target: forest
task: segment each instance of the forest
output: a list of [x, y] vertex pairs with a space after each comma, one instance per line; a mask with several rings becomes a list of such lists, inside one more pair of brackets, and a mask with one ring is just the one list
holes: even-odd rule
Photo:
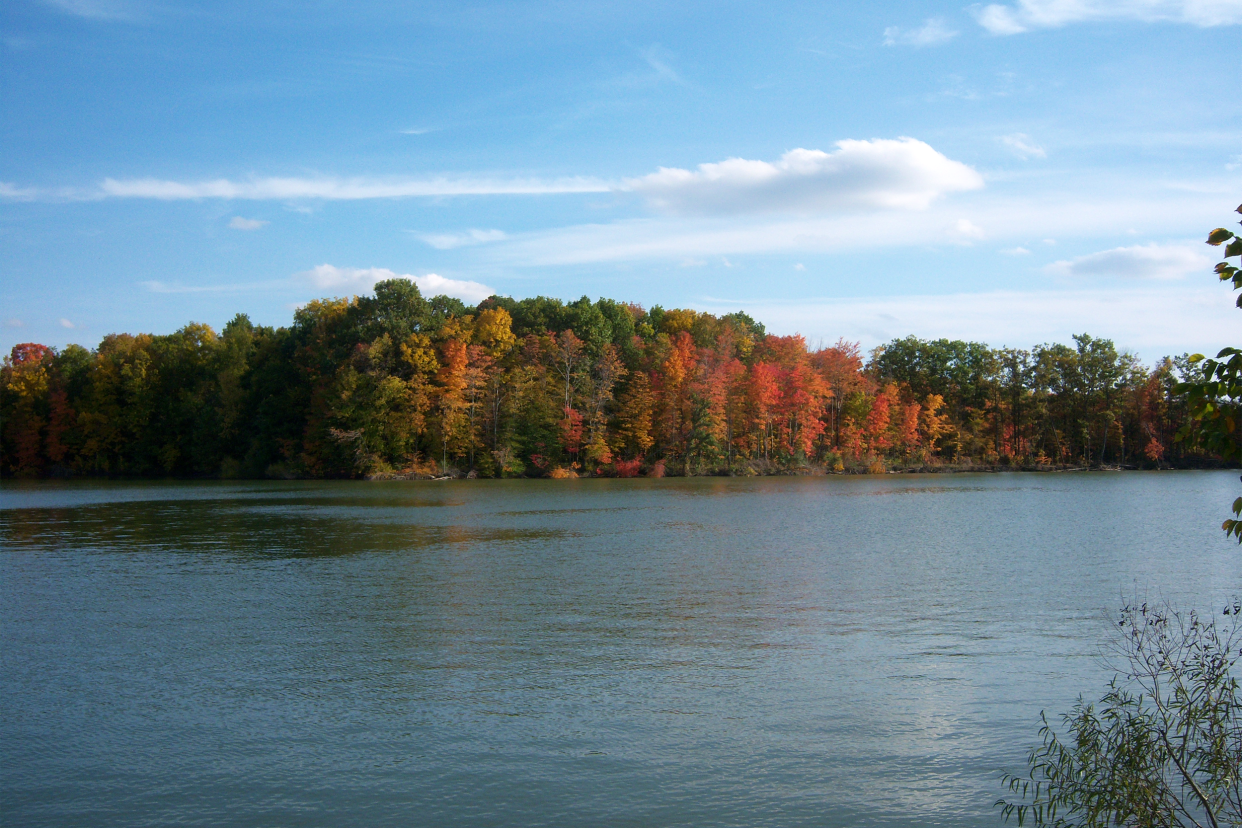
[[473, 308], [445, 295], [428, 299], [407, 279], [378, 282], [372, 295], [312, 301], [295, 312], [291, 327], [258, 327], [239, 314], [219, 332], [195, 323], [168, 335], [110, 334], [94, 349], [20, 344], [5, 358], [0, 379], [0, 473], [6, 477], [87, 475], [251, 478], [552, 477], [878, 472], [987, 468], [1179, 467], [1217, 465], [1217, 459], [1174, 439], [1188, 422], [1187, 403], [1175, 386], [1194, 372], [1188, 357], [1166, 358], [1149, 368], [1108, 340], [1075, 335], [1073, 344], [1044, 344], [1023, 351], [964, 341], [897, 339], [864, 355], [855, 342], [811, 349], [802, 336], [774, 336], [744, 312], [718, 316], [686, 309], [665, 310], [607, 300], [491, 297]]

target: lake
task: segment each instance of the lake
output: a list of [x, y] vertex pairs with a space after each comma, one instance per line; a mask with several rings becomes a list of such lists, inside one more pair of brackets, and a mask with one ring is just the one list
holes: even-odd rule
[[1043, 709], [1058, 715], [1080, 694], [1098, 698], [1111, 674], [1099, 656], [1116, 608], [1133, 594], [1218, 611], [1242, 587], [1242, 552], [1218, 528], [1239, 488], [1236, 471], [724, 479], [390, 482], [2, 483], [0, 494], [0, 819], [5, 825], [456, 826], [797, 826], [998, 825], [999, 772], [1020, 769]]

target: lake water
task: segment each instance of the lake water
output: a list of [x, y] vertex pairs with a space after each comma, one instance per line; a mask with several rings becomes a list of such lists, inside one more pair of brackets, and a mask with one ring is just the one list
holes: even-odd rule
[[1037, 733], [1039, 710], [1065, 711], [1080, 692], [1097, 697], [1110, 675], [1098, 655], [1111, 611], [1136, 592], [1216, 611], [1242, 589], [1242, 553], [1218, 528], [1239, 488], [1237, 473], [1135, 472], [748, 479], [265, 483], [4, 483], [0, 491], [0, 819], [5, 825], [468, 826], [763, 826], [996, 825], [1000, 771], [1019, 768]]

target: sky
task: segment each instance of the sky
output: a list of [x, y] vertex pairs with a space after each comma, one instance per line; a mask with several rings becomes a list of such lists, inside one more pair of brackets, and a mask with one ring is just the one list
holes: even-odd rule
[[1220, 253], [1202, 242], [1209, 230], [1232, 222], [1242, 195], [1242, 99], [1238, 95], [1242, 0], [1024, 0], [972, 5], [931, 2], [816, 3], [576, 2], [501, 3], [5, 0], [0, 12], [0, 349], [24, 342], [95, 345], [110, 332], [169, 333], [193, 320], [220, 328], [239, 311], [259, 324], [289, 325], [295, 308], [314, 298], [366, 293], [379, 278], [411, 277], [427, 295], [599, 298], [725, 313], [743, 309], [778, 334], [802, 333], [814, 347], [844, 338], [870, 348], [899, 336], [962, 338], [1015, 348], [1068, 339], [1077, 332], [1106, 337], [1146, 360], [1238, 344], [1241, 315], [1211, 270]]

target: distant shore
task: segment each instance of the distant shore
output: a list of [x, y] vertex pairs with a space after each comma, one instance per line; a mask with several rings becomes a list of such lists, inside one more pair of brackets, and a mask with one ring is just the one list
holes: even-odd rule
[[300, 475], [277, 469], [264, 476], [220, 475], [161, 475], [85, 474], [62, 468], [54, 468], [39, 476], [2, 476], [3, 480], [216, 480], [286, 480], [437, 481], [487, 479], [519, 480], [667, 478], [719, 478], [841, 476], [872, 476], [902, 474], [1023, 473], [1072, 473], [1128, 471], [1239, 470], [1240, 467], [1211, 462], [1172, 464], [984, 464], [966, 461], [958, 463], [911, 464], [871, 465], [856, 463], [835, 469], [821, 465], [787, 466], [752, 464], [723, 468], [686, 471], [657, 463], [631, 474], [585, 473], [569, 468], [556, 468], [539, 475], [486, 476], [471, 470], [452, 467], [433, 471], [424, 466], [416, 470], [375, 473], [353, 477]]
[[[1211, 470], [1238, 470], [1238, 468], [1221, 464], [1150, 465], [1120, 464], [1087, 465], [1079, 464], [1026, 464], [937, 463], [922, 465], [898, 465], [881, 470], [860, 465], [834, 470], [822, 466], [784, 467], [762, 470], [746, 467], [730, 470], [724, 469], [704, 471], [686, 474], [666, 470], [659, 474], [642, 473], [626, 477], [662, 478], [667, 477], [777, 477], [800, 476], [872, 476], [898, 474], [1026, 473], [1054, 473], [1144, 471]], [[370, 474], [361, 479], [372, 481], [492, 479], [480, 477], [477, 473], [458, 469], [449, 469], [443, 473], [416, 472]], [[503, 478], [531, 480], [556, 479], [621, 479], [617, 475], [599, 474], [582, 474], [572, 470], [559, 470], [560, 474]]]

